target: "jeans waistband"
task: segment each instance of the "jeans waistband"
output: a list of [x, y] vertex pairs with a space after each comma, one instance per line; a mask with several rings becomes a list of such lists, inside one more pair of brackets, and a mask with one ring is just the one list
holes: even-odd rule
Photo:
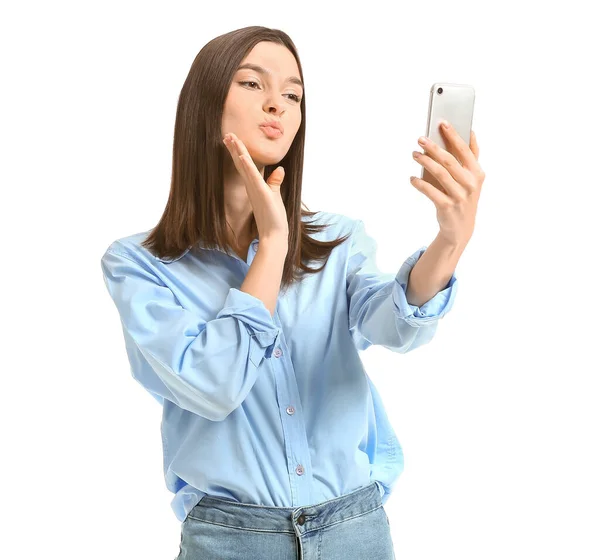
[[308, 532], [347, 520], [370, 512], [382, 506], [381, 494], [375, 481], [366, 486], [334, 499], [308, 506], [290, 507], [278, 507], [236, 502], [206, 495], [189, 511], [188, 518], [247, 530], [301, 533]]

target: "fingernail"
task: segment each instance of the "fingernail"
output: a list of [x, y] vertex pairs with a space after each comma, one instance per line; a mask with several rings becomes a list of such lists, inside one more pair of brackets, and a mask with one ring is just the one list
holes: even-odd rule
[[449, 125], [448, 121], [444, 120], [442, 120], [441, 123], [444, 128], [449, 128]]

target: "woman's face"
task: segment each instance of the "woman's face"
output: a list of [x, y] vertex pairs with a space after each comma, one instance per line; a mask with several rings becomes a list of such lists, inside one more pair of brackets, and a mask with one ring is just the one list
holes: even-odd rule
[[[256, 69], [246, 68], [237, 70], [232, 81], [225, 103], [222, 121], [222, 138], [229, 132], [233, 132], [244, 144], [257, 167], [261, 170], [266, 165], [273, 165], [280, 162], [288, 151], [301, 123], [300, 100], [303, 94], [303, 87], [288, 78], [300, 79], [299, 68], [293, 55], [285, 46], [278, 44], [264, 41], [255, 45], [240, 65], [251, 64], [264, 68], [268, 73], [263, 73]], [[261, 125], [272, 120], [279, 122], [283, 128], [283, 135], [271, 138]]]

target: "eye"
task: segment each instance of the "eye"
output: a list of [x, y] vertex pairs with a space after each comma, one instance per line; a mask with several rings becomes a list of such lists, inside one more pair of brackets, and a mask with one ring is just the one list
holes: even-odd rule
[[[298, 95], [294, 94], [284, 94], [291, 96], [291, 97], [296, 103], [300, 102], [300, 98], [301, 99]], [[251, 84], [258, 85], [256, 82], [252, 81], [240, 81], [242, 82], [238, 82], [243, 85], [247, 84]]]

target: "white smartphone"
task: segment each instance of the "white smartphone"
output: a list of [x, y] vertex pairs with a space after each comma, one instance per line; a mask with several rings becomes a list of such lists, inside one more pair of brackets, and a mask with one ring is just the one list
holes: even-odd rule
[[[467, 145], [469, 145], [474, 108], [475, 91], [472, 86], [464, 84], [442, 83], [434, 83], [431, 87], [430, 92], [427, 123], [425, 136], [444, 149], [452, 153], [446, 144], [443, 133], [440, 129], [440, 122], [445, 119], [450, 123]], [[445, 189], [429, 171], [422, 165], [421, 178], [447, 194]]]

